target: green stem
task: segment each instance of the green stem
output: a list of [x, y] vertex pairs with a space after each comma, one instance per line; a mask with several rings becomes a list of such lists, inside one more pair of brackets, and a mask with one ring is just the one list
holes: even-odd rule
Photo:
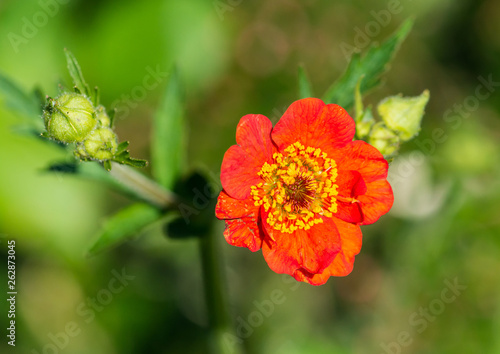
[[135, 192], [142, 199], [155, 206], [165, 209], [172, 206], [178, 205], [179, 201], [176, 195], [165, 189], [160, 185], [134, 169], [127, 166], [112, 162], [112, 168], [110, 173], [114, 178], [127, 187]]
[[212, 353], [221, 354], [229, 353], [239, 354], [243, 353], [242, 349], [239, 343], [239, 338], [235, 335], [229, 315], [226, 298], [227, 290], [221, 262], [221, 253], [218, 249], [218, 238], [212, 231], [200, 238], [200, 246], [207, 310], [209, 318], [210, 332], [210, 349]]
[[[230, 318], [225, 295], [227, 290], [221, 263], [221, 253], [218, 249], [218, 244], [219, 238], [211, 231], [211, 227], [208, 227], [208, 233], [200, 237], [200, 250], [202, 261], [202, 266], [207, 309], [210, 327], [210, 351], [215, 354], [241, 354], [243, 353], [240, 343], [241, 340], [235, 335]], [[155, 206], [165, 209], [179, 204], [179, 198], [174, 194], [166, 190], [154, 181], [133, 169], [127, 166], [116, 163], [112, 163], [112, 167], [110, 174], [117, 180], [128, 188], [134, 191], [137, 196]]]

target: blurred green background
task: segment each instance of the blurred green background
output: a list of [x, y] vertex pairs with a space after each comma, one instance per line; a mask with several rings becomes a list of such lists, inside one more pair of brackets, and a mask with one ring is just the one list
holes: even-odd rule
[[[173, 62], [179, 64], [186, 91], [190, 167], [201, 167], [216, 179], [224, 152], [234, 141], [236, 123], [246, 113], [262, 113], [276, 122], [287, 106], [298, 98], [297, 65], [303, 63], [319, 97], [348, 64], [342, 49], [346, 44], [366, 49], [369, 43], [383, 40], [409, 16], [416, 17], [415, 27], [397, 55], [382, 87], [365, 97], [365, 103], [375, 104], [385, 96], [396, 94], [416, 95], [429, 88], [431, 97], [420, 135], [405, 146], [390, 168], [396, 200], [394, 208], [375, 225], [363, 227], [364, 245], [351, 275], [345, 278], [331, 278], [325, 286], [313, 287], [271, 272], [261, 254], [226, 245], [222, 236], [224, 222], [217, 223], [228, 282], [230, 307], [240, 338], [227, 337], [228, 349], [236, 339], [251, 353], [500, 353], [500, 166], [499, 162], [500, 118], [500, 4], [497, 0], [381, 1], [278, 0], [238, 1], [138, 1], [126, 0], [58, 1], [0, 0], [0, 71], [28, 90], [39, 84], [48, 95], [56, 95], [59, 82], [69, 82], [63, 48], [69, 48], [79, 60], [89, 84], [100, 86], [104, 105], [120, 110], [116, 129], [121, 140], [131, 140], [131, 155], [148, 159], [151, 121]], [[41, 172], [46, 165], [64, 157], [59, 149], [18, 133], [23, 118], [5, 107], [0, 96], [0, 269], [0, 298], [7, 298], [7, 240], [15, 239], [17, 255], [17, 337], [15, 349], [7, 345], [7, 301], [0, 301], [1, 353], [125, 354], [130, 353], [207, 353], [207, 323], [197, 242], [166, 239], [160, 222], [146, 229], [135, 239], [107, 253], [90, 258], [83, 256], [105, 219], [131, 201], [95, 183]], [[143, 80], [150, 70], [159, 72], [157, 87], [145, 90]], [[276, 289], [282, 291], [281, 301], [270, 310], [261, 310]], [[129, 276], [117, 286], [116, 272]], [[456, 281], [459, 289], [447, 290]]]

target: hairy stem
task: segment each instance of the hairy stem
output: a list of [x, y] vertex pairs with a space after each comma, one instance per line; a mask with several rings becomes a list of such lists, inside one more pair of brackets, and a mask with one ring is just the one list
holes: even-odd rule
[[168, 191], [152, 180], [128, 166], [112, 162], [112, 167], [110, 174], [117, 180], [136, 193], [142, 199], [155, 206], [165, 209], [178, 204], [179, 202], [178, 198], [172, 192]]

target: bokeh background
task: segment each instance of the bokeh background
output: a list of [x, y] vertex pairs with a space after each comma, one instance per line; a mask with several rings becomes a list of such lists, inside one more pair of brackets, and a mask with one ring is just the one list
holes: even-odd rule
[[[365, 97], [365, 103], [375, 104], [382, 98], [392, 94], [417, 95], [427, 88], [432, 93], [420, 135], [402, 149], [390, 168], [396, 199], [393, 209], [375, 225], [363, 227], [364, 245], [350, 277], [330, 279], [326, 286], [312, 287], [271, 272], [261, 254], [226, 245], [222, 238], [223, 222], [217, 223], [228, 286], [231, 314], [241, 338], [228, 337], [227, 343], [238, 340], [248, 353], [500, 353], [500, 166], [499, 161], [500, 117], [500, 3], [496, 0], [357, 1], [304, 0], [212, 1], [52, 0], [0, 0], [0, 70], [28, 91], [39, 85], [48, 95], [56, 95], [59, 82], [69, 82], [63, 48], [70, 48], [81, 63], [88, 83], [100, 86], [104, 105], [122, 110], [116, 125], [119, 138], [131, 141], [132, 155], [148, 159], [151, 121], [174, 61], [179, 66], [186, 91], [189, 166], [204, 169], [216, 181], [224, 151], [234, 143], [235, 126], [242, 115], [261, 112], [276, 122], [287, 106], [298, 98], [297, 67], [303, 63], [319, 97], [347, 66], [346, 44], [364, 49], [391, 34], [407, 17], [414, 16], [416, 23], [380, 88]], [[148, 227], [135, 239], [107, 253], [86, 259], [85, 253], [106, 218], [131, 201], [94, 182], [41, 172], [46, 165], [64, 157], [58, 148], [18, 133], [23, 118], [6, 108], [0, 99], [0, 298], [7, 298], [7, 240], [15, 239], [17, 254], [17, 339], [15, 349], [6, 344], [7, 301], [0, 301], [1, 353], [70, 353], [74, 354], [207, 353], [207, 321], [204, 301], [197, 240], [172, 240], [163, 235], [161, 222]], [[279, 304], [259, 317], [259, 304], [266, 303], [276, 290], [282, 291]], [[150, 70], [158, 72], [158, 86], [144, 91], [144, 79]], [[116, 271], [130, 276], [115, 293], [109, 291]], [[92, 308], [92, 297], [103, 299]]]

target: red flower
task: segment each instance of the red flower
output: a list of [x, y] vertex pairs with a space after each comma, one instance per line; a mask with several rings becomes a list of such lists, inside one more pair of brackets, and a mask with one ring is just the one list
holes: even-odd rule
[[324, 284], [330, 276], [346, 276], [352, 271], [355, 256], [359, 253], [362, 242], [361, 225], [374, 223], [391, 208], [393, 201], [392, 189], [387, 180], [388, 163], [377, 149], [362, 141], [354, 141], [355, 123], [343, 108], [334, 104], [325, 105], [320, 99], [310, 98], [293, 102], [273, 129], [269, 119], [262, 115], [247, 115], [241, 118], [236, 131], [237, 145], [231, 146], [226, 153], [222, 162], [221, 179], [223, 190], [219, 195], [215, 216], [226, 221], [225, 238], [230, 245], [249, 248], [253, 252], [262, 249], [265, 260], [274, 272], [291, 274], [295, 279], [315, 285]]

